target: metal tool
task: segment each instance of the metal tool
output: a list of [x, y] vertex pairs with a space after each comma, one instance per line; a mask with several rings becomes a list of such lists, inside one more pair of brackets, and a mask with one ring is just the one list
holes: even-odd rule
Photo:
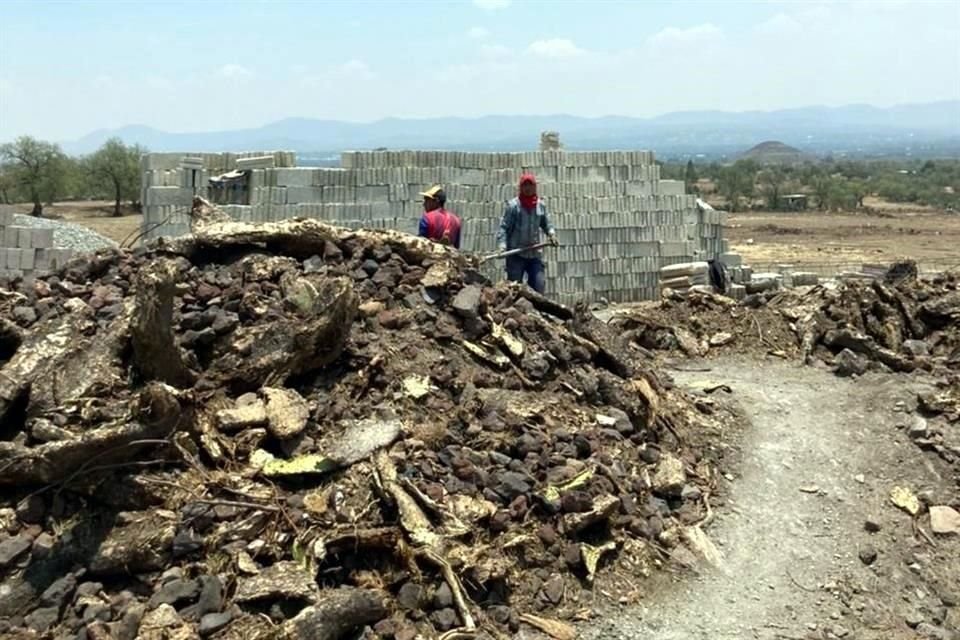
[[547, 241], [524, 247], [509, 250], [497, 253], [491, 254], [480, 259], [480, 264], [490, 260], [503, 258], [518, 254], [530, 250], [535, 250], [549, 246], [552, 246], [554, 243], [550, 241]]

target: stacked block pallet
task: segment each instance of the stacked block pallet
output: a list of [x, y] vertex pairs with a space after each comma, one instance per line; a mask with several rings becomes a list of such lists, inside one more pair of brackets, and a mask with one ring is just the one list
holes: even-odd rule
[[[276, 152], [276, 167], [249, 171], [249, 205], [223, 205], [226, 212], [238, 221], [267, 222], [297, 217], [315, 218], [350, 228], [394, 229], [415, 233], [422, 211], [420, 192], [441, 183], [449, 196], [447, 206], [464, 219], [462, 251], [483, 254], [495, 251], [495, 237], [506, 201], [515, 196], [520, 175], [525, 171], [533, 172], [562, 246], [546, 250], [548, 294], [565, 303], [606, 299], [613, 302], [653, 299], [659, 295], [659, 271], [663, 266], [716, 256], [723, 251], [722, 212], [701, 210], [693, 196], [683, 193], [683, 184], [660, 180], [659, 169], [649, 151], [480, 153], [416, 151], [345, 152], [339, 169], [296, 168], [288, 153]], [[193, 191], [184, 172], [177, 169], [169, 153], [160, 162], [144, 156], [145, 226], [156, 226], [148, 236], [186, 234], [189, 227], [188, 210]], [[211, 175], [235, 168], [239, 159], [263, 154], [202, 155]], [[503, 263], [490, 262], [483, 269], [495, 281], [503, 278]]]
[[45, 273], [62, 267], [74, 254], [70, 249], [53, 249], [53, 228], [33, 228], [16, 225], [16, 220], [12, 211], [0, 211], [0, 279], [9, 279]]

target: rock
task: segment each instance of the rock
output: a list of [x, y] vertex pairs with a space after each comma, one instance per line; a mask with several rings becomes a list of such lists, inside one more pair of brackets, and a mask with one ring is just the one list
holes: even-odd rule
[[42, 634], [58, 623], [60, 616], [60, 611], [58, 607], [43, 607], [35, 610], [24, 618], [24, 622], [26, 626]]
[[137, 573], [159, 569], [169, 562], [176, 530], [174, 523], [154, 512], [139, 512], [130, 515], [130, 524], [114, 527], [101, 543], [89, 563], [89, 570], [96, 575], [108, 575]]
[[33, 439], [41, 443], [48, 442], [55, 442], [75, 439], [76, 435], [69, 431], [55, 425], [49, 420], [40, 418], [33, 421], [30, 429], [30, 433]]
[[174, 559], [182, 558], [203, 549], [203, 538], [191, 529], [181, 529], [175, 536], [172, 543], [172, 555]]
[[43, 520], [46, 510], [44, 500], [42, 496], [37, 494], [31, 494], [18, 502], [16, 506], [16, 513], [19, 520], [24, 523], [29, 524], [40, 524]]
[[375, 300], [370, 300], [363, 303], [358, 306], [358, 311], [366, 317], [375, 317], [385, 310], [386, 306], [383, 302]]
[[958, 640], [959, 636], [953, 632], [946, 628], [926, 622], [921, 622], [916, 628], [917, 633], [926, 640]]
[[65, 606], [72, 596], [77, 587], [77, 578], [72, 574], [68, 574], [52, 582], [43, 592], [40, 597], [41, 604], [59, 609]]
[[289, 561], [278, 562], [263, 570], [260, 574], [240, 579], [234, 599], [238, 602], [247, 602], [265, 599], [296, 599], [311, 602], [315, 601], [317, 593], [317, 586], [312, 575], [296, 562]]
[[876, 548], [871, 545], [866, 545], [860, 548], [858, 556], [865, 565], [872, 565], [876, 561], [878, 554]]
[[538, 529], [538, 536], [545, 546], [550, 547], [558, 541], [559, 537], [556, 530], [552, 525], [545, 523]]
[[927, 422], [923, 417], [918, 416], [914, 416], [908, 428], [908, 435], [914, 439], [926, 438], [929, 434], [929, 430]]
[[208, 346], [216, 340], [217, 333], [210, 327], [197, 331], [188, 330], [184, 332], [181, 337], [181, 343], [185, 346], [190, 348]]
[[445, 631], [451, 629], [457, 625], [458, 620], [456, 612], [451, 608], [445, 608], [434, 612], [431, 614], [430, 619], [438, 630]]
[[113, 624], [113, 632], [115, 636], [115, 640], [137, 640], [139, 636], [139, 629], [146, 610], [143, 604], [135, 602], [129, 605], [119, 621]]
[[201, 590], [197, 606], [197, 615], [202, 616], [214, 612], [219, 612], [223, 606], [223, 584], [219, 577], [212, 575], [204, 575], [199, 578], [201, 586]]
[[667, 496], [680, 496], [686, 481], [686, 477], [682, 461], [671, 453], [663, 453], [654, 473], [651, 479], [653, 491], [657, 494]]
[[564, 592], [564, 585], [563, 578], [559, 575], [555, 574], [548, 579], [544, 584], [541, 591], [546, 600], [552, 604], [557, 605], [562, 601]]
[[142, 619], [140, 627], [141, 632], [154, 631], [181, 625], [182, 621], [174, 608], [168, 604], [162, 604], [155, 609], [145, 614]]
[[215, 414], [220, 429], [228, 432], [237, 431], [251, 427], [266, 425], [268, 421], [265, 403], [259, 400], [236, 406], [231, 409], [222, 409]]
[[212, 634], [226, 626], [233, 618], [232, 612], [229, 611], [221, 613], [209, 613], [202, 616], [198, 628], [199, 634], [204, 637]]
[[15, 536], [9, 537], [0, 542], [0, 569], [5, 569], [12, 564], [32, 547], [33, 542], [31, 538], [23, 534]]
[[872, 518], [864, 521], [864, 528], [867, 532], [874, 533], [878, 532], [882, 529], [880, 521]]
[[838, 376], [847, 377], [854, 375], [863, 375], [867, 370], [869, 366], [869, 359], [865, 356], [855, 353], [849, 349], [844, 348], [835, 358], [835, 372]]
[[433, 607], [436, 609], [440, 609], [452, 607], [454, 603], [453, 600], [453, 596], [448, 584], [445, 582], [434, 592], [433, 599]]
[[691, 484], [685, 484], [681, 492], [681, 498], [685, 500], [691, 500], [695, 501], [700, 499], [702, 496], [702, 490], [698, 486]]
[[561, 498], [561, 509], [566, 513], [580, 513], [589, 511], [593, 506], [591, 495], [584, 491], [572, 490], [564, 493]]
[[710, 337], [709, 342], [710, 346], [715, 347], [723, 346], [729, 344], [735, 340], [734, 335], [730, 333], [726, 332], [720, 332]]
[[260, 389], [265, 401], [265, 412], [267, 419], [267, 430], [274, 436], [280, 439], [289, 439], [301, 433], [306, 426], [310, 412], [307, 403], [299, 393], [291, 389], [265, 387]]
[[192, 600], [197, 597], [200, 591], [199, 584], [194, 580], [175, 579], [164, 584], [161, 587], [150, 599], [148, 605], [149, 608], [154, 608], [162, 604], [169, 604], [175, 606], [184, 602]]
[[497, 480], [493, 490], [508, 502], [513, 500], [518, 496], [527, 494], [531, 488], [526, 475], [517, 472], [507, 471], [496, 476]]
[[48, 557], [56, 545], [56, 541], [53, 536], [46, 532], [42, 532], [33, 542], [32, 549], [32, 557], [34, 561]]
[[948, 506], [933, 506], [929, 507], [931, 528], [935, 534], [946, 535], [956, 535], [960, 534], [960, 512]]
[[12, 313], [17, 323], [23, 326], [34, 323], [37, 319], [37, 314], [33, 307], [25, 306], [15, 306]]
[[231, 312], [222, 311], [217, 314], [210, 328], [219, 335], [225, 334], [234, 331], [240, 324], [240, 320], [238, 314]]
[[451, 303], [453, 310], [462, 317], [470, 319], [479, 317], [478, 311], [482, 290], [478, 285], [467, 285], [458, 292]]
[[907, 625], [911, 628], [916, 628], [925, 621], [923, 614], [919, 610], [915, 609], [911, 609], [911, 610], [907, 612], [904, 619]]
[[926, 356], [929, 352], [929, 348], [927, 342], [920, 340], [915, 340], [911, 339], [909, 340], [905, 340], [902, 345], [902, 350], [908, 354], [915, 357]]
[[421, 608], [424, 598], [424, 589], [419, 585], [412, 582], [406, 582], [400, 589], [397, 596], [397, 602], [401, 609], [412, 611]]

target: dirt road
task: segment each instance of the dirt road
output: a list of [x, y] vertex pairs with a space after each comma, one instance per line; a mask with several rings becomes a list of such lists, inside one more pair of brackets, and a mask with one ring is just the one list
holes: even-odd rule
[[[645, 606], [611, 612], [583, 636], [594, 639], [706, 640], [832, 638], [949, 638], [960, 622], [956, 599], [960, 590], [960, 540], [936, 539], [936, 548], [914, 533], [911, 518], [890, 503], [889, 492], [897, 484], [924, 493], [936, 504], [948, 503], [958, 492], [946, 463], [917, 449], [898, 426], [913, 417], [897, 408], [898, 401], [911, 408], [916, 392], [928, 384], [919, 378], [874, 375], [860, 380], [841, 379], [821, 370], [784, 362], [727, 360], [707, 362], [710, 373], [675, 373], [678, 383], [695, 388], [723, 382], [750, 419], [738, 445], [743, 461], [729, 483], [726, 502], [708, 533], [726, 556], [721, 571], [707, 571], [692, 580], [682, 578], [651, 596]], [[880, 526], [879, 533], [866, 531], [867, 520]], [[922, 516], [917, 523], [925, 529], [929, 527]]]

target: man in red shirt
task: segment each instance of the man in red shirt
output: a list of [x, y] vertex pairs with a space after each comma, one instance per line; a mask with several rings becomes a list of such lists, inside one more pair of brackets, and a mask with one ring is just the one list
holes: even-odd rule
[[461, 221], [459, 217], [445, 209], [446, 196], [441, 186], [437, 185], [420, 194], [423, 198], [424, 213], [420, 219], [418, 235], [443, 244], [451, 245], [458, 249], [460, 248], [461, 230]]

